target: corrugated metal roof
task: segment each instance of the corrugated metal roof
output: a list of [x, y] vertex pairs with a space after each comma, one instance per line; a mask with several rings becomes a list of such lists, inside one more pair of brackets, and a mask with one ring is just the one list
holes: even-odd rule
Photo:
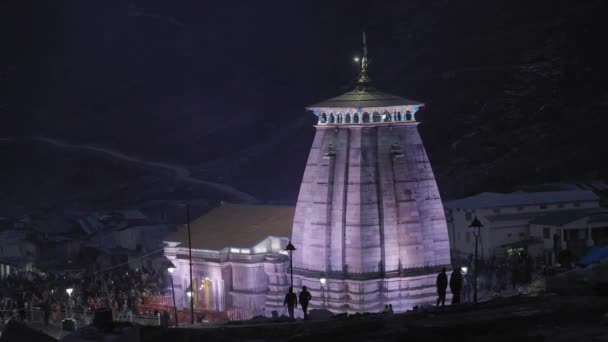
[[[226, 247], [249, 248], [269, 236], [286, 237], [291, 236], [295, 207], [286, 206], [256, 205], [222, 204], [191, 223], [192, 248], [215, 250], [220, 250]], [[165, 241], [181, 242], [180, 247], [188, 247], [187, 226], [182, 226]]]
[[406, 105], [423, 105], [423, 103], [372, 89], [373, 90], [354, 90], [316, 104], [315, 104], [306, 108], [308, 109], [323, 108], [351, 108], [374, 107], [399, 106]]
[[599, 201], [599, 197], [591, 191], [581, 190], [575, 190], [571, 191], [559, 191], [545, 192], [523, 193], [513, 193], [507, 194], [486, 192], [461, 199], [445, 202], [443, 207], [450, 208], [469, 208], [473, 209], [482, 208], [505, 207], [512, 207], [539, 204], [545, 204], [565, 202], [588, 201]]
[[597, 209], [569, 210], [563, 211], [558, 211], [547, 214], [536, 218], [530, 222], [531, 224], [546, 225], [557, 226], [561, 226], [584, 218], [602, 214], [608, 213], [608, 211], [599, 208]]

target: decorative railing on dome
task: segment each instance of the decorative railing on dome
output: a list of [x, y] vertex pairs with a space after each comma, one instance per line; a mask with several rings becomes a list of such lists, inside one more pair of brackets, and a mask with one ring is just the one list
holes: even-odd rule
[[319, 119], [318, 124], [355, 124], [378, 123], [404, 122], [415, 121], [415, 115], [410, 111], [403, 112], [398, 111], [396, 112], [385, 112], [381, 115], [378, 111], [371, 114], [367, 112], [359, 113], [357, 112], [351, 115], [351, 113], [343, 113], [341, 112], [336, 114], [332, 112], [329, 113], [323, 112], [317, 115]]

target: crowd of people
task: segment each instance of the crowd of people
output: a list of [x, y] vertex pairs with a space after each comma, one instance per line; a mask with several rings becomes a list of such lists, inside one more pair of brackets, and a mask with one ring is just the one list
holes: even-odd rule
[[[92, 311], [102, 308], [110, 308], [118, 315], [130, 315], [137, 304], [143, 303], [143, 298], [149, 296], [163, 295], [168, 284], [164, 274], [153, 269], [142, 267], [135, 270], [124, 268], [101, 273], [89, 272], [67, 273], [18, 272], [10, 275], [0, 282], [0, 320], [3, 322], [10, 318], [25, 320], [30, 316], [29, 308], [39, 308], [44, 314], [44, 320], [47, 325], [50, 320], [57, 321], [63, 318], [65, 314], [77, 311]], [[66, 289], [72, 289], [70, 294]]]

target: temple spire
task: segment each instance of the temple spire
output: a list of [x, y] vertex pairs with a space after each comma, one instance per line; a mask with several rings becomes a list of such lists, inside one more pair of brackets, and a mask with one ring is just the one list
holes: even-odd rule
[[362, 36], [363, 47], [362, 49], [363, 55], [360, 62], [360, 71], [359, 76], [357, 82], [357, 86], [355, 90], [365, 91], [371, 88], [370, 86], [371, 80], [367, 74], [368, 61], [367, 54], [366, 34], [363, 31]]

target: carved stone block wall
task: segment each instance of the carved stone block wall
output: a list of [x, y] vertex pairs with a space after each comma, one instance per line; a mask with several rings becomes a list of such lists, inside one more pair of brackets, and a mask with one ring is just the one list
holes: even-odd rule
[[[329, 293], [330, 298], [361, 310], [379, 305], [398, 293], [399, 306], [404, 307], [414, 302], [424, 302], [430, 293], [434, 293], [434, 273], [429, 278], [419, 270], [435, 270], [450, 263], [448, 234], [442, 205], [434, 176], [417, 128], [417, 123], [410, 123], [351, 125], [318, 125], [304, 174], [295, 213], [292, 241], [298, 249], [294, 254], [294, 270], [301, 282], [322, 290], [317, 286], [319, 277], [324, 277], [333, 282], [342, 279], [367, 279], [363, 280], [344, 281], [344, 286], [358, 288]], [[417, 269], [412, 280], [406, 276], [399, 278], [400, 271]], [[395, 290], [395, 284], [407, 287]], [[429, 284], [433, 287], [432, 291], [426, 291]]]

